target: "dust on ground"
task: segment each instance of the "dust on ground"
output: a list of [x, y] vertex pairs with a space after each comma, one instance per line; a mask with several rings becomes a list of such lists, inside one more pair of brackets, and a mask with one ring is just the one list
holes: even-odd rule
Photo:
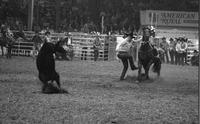
[[8, 60], [4, 58], [0, 58], [0, 123], [5, 124], [150, 124], [198, 124], [198, 68], [191, 66], [180, 66], [165, 64], [162, 65], [161, 75], [159, 78], [152, 72], [150, 72], [150, 80], [139, 83], [136, 82], [137, 71], [132, 71], [129, 69], [126, 80], [122, 81], [119, 81], [120, 74], [122, 70], [122, 64], [117, 61], [99, 61], [95, 62], [91, 61], [56, 61], [56, 68], [60, 75], [61, 86], [69, 91], [71, 94], [54, 94], [50, 95], [41, 93], [41, 84], [37, 77], [38, 73], [36, 67], [35, 62], [36, 61], [29, 57], [13, 57], [12, 59]]

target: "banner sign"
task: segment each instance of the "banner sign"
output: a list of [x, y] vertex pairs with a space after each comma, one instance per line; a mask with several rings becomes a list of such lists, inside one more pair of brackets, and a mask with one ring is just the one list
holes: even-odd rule
[[156, 29], [156, 36], [159, 37], [175, 38], [181, 37], [185, 37], [191, 39], [198, 39], [198, 31], [188, 31], [173, 29], [174, 30], [160, 29]]
[[180, 27], [198, 27], [198, 12], [193, 12], [175, 11], [166, 11], [148, 10], [143, 10], [145, 11], [140, 11], [140, 19], [141, 25], [146, 25], [163, 26], [170, 26], [175, 27], [173, 26]]

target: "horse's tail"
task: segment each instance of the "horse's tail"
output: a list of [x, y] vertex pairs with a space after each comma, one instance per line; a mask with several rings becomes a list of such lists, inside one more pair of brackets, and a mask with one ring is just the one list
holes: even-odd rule
[[152, 71], [158, 74], [158, 77], [160, 75], [161, 65], [161, 61], [159, 57], [154, 57], [153, 62], [154, 60], [154, 64], [152, 68]]

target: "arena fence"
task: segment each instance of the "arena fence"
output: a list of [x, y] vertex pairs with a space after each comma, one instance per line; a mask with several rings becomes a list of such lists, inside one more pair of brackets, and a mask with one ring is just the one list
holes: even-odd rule
[[[63, 33], [52, 33], [51, 36], [52, 41], [55, 42], [62, 38], [68, 37], [70, 42], [73, 47], [74, 57], [73, 59], [82, 60], [93, 60], [94, 58], [94, 56], [93, 43], [96, 36], [96, 35], [89, 34], [83, 33], [78, 33], [72, 32], [67, 34]], [[114, 60], [116, 59], [116, 55], [115, 50], [118, 38], [122, 36], [114, 35], [116, 36], [104, 35], [98, 35], [99, 38], [101, 42], [101, 48], [99, 51], [99, 60], [107, 61], [110, 60]], [[19, 38], [15, 44], [12, 50], [12, 54], [14, 55], [25, 56], [31, 56], [33, 52], [33, 42], [26, 42]], [[193, 55], [193, 51], [196, 49], [194, 44], [190, 43], [189, 45], [188, 43], [187, 57], [187, 61], [190, 62], [190, 60]], [[26, 31], [25, 34], [28, 40], [29, 39], [30, 40], [35, 35], [34, 32], [29, 31]], [[133, 56], [136, 61], [137, 59], [138, 54], [137, 56], [138, 46], [140, 45], [136, 44], [136, 47], [133, 48], [135, 55]], [[42, 38], [44, 38], [44, 35], [41, 35]]]
[[[194, 54], [194, 50], [198, 50], [198, 44], [195, 43], [190, 40], [189, 41], [191, 42], [188, 43], [187, 56], [187, 62], [190, 63], [191, 58]], [[197, 42], [198, 42], [198, 41], [197, 40]]]
[[[73, 60], [74, 59], [83, 60], [93, 60], [94, 58], [94, 56], [93, 43], [96, 36], [96, 35], [81, 33], [71, 33], [67, 34], [63, 33], [52, 33], [51, 36], [52, 42], [55, 42], [62, 38], [68, 37], [72, 46], [73, 46], [74, 56]], [[114, 60], [115, 58], [116, 36], [100, 35], [98, 35], [99, 38], [102, 46], [100, 50], [99, 51], [99, 60], [107, 61], [110, 60]], [[34, 44], [33, 42], [29, 42], [22, 40], [24, 39], [19, 38], [14, 45], [14, 46], [12, 50], [12, 55], [27, 56], [31, 56], [33, 52], [34, 48], [33, 49]], [[34, 35], [35, 35], [34, 32], [25, 32], [25, 36], [26, 36], [28, 40], [31, 40]], [[43, 38], [44, 38], [44, 35], [39, 35]]]
[[[94, 60], [94, 54], [93, 43], [96, 36], [96, 35], [80, 33], [73, 33], [75, 34], [70, 34], [71, 42], [71, 43], [73, 46], [74, 54], [74, 58], [81, 60]], [[116, 45], [115, 38], [114, 36], [102, 35], [98, 35], [98, 37], [101, 43], [101, 47], [99, 51], [99, 60], [113, 60], [114, 58], [115, 49], [114, 49]]]

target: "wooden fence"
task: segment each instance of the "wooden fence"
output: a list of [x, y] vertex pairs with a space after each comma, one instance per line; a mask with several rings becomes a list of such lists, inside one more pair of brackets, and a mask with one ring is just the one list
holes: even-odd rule
[[[93, 60], [94, 58], [94, 54], [93, 45], [94, 39], [96, 36], [96, 35], [81, 33], [72, 33], [68, 34], [62, 33], [52, 33], [51, 36], [52, 42], [56, 42], [61, 38], [68, 37], [72, 46], [73, 46], [74, 55], [74, 59], [83, 60]], [[99, 51], [99, 60], [107, 61], [108, 60], [114, 60], [116, 43], [116, 37], [114, 36], [102, 35], [97, 36], [99, 37], [101, 44], [102, 47], [101, 48]], [[26, 56], [31, 56], [33, 49], [34, 43], [32, 42], [27, 42], [20, 38], [19, 38], [14, 45], [12, 52], [13, 55]], [[35, 35], [34, 32], [25, 32], [25, 36], [30, 40]], [[43, 40], [44, 36], [44, 35], [40, 35], [42, 38]]]

